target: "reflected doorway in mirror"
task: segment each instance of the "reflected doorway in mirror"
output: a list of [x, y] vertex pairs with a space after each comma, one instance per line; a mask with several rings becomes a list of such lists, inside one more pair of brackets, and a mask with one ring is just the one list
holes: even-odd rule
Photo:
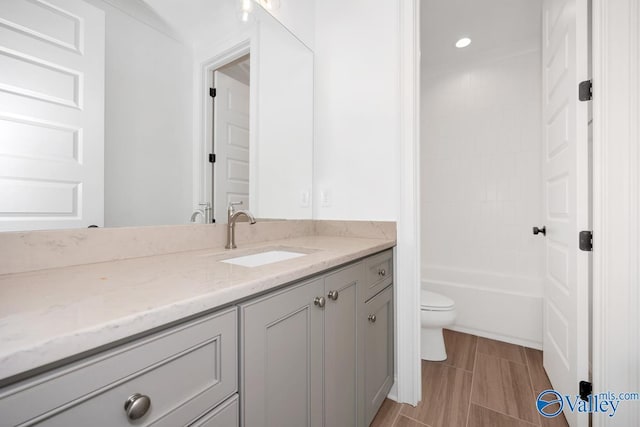
[[212, 94], [213, 110], [213, 120], [212, 145], [213, 153], [211, 165], [213, 210], [215, 222], [226, 223], [226, 208], [231, 204], [241, 203], [246, 209], [250, 209], [249, 200], [250, 152], [249, 124], [250, 120], [250, 56], [247, 54], [213, 71], [214, 90]]

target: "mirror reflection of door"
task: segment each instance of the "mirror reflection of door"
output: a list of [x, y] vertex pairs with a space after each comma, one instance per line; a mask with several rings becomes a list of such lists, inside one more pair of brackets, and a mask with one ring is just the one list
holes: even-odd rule
[[213, 113], [213, 152], [215, 156], [215, 161], [212, 165], [213, 188], [213, 216], [216, 223], [227, 223], [227, 206], [231, 203], [242, 202], [241, 209], [250, 209], [249, 202], [249, 74], [249, 55], [246, 55], [214, 71], [214, 86], [216, 90]]

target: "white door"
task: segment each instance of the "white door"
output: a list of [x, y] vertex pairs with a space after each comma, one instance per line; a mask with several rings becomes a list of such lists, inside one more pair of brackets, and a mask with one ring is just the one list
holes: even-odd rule
[[[546, 274], [544, 298], [544, 334], [543, 338], [544, 366], [555, 390], [563, 394], [577, 395], [579, 380], [588, 380], [589, 336], [589, 253], [578, 249], [578, 232], [589, 229], [589, 214], [588, 103], [578, 101], [578, 83], [588, 78], [588, 0], [543, 0], [543, 145], [544, 213], [546, 229]], [[565, 405], [565, 415], [571, 427], [587, 425], [587, 415], [578, 416]]]
[[103, 183], [104, 139], [104, 71], [105, 33], [104, 12], [82, 1], [74, 0], [2, 0], [0, 7], [0, 230], [51, 229], [103, 225], [104, 187]]
[[249, 209], [249, 86], [219, 71], [214, 71], [214, 83], [216, 90], [214, 110], [214, 152], [216, 156], [216, 161], [213, 168], [213, 210], [216, 223], [227, 223], [227, 207], [230, 202], [243, 202], [242, 209]]

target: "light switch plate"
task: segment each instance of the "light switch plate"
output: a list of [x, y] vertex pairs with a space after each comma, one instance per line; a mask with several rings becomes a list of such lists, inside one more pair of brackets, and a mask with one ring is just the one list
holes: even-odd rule
[[325, 189], [321, 190], [320, 197], [320, 203], [322, 207], [330, 207], [331, 205], [331, 199], [329, 190]]

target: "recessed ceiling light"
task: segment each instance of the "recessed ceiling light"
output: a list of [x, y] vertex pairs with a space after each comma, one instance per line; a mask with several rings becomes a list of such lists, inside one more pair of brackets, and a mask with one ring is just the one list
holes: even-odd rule
[[464, 48], [470, 45], [471, 43], [471, 39], [466, 37], [459, 39], [455, 44], [456, 47], [459, 48]]

